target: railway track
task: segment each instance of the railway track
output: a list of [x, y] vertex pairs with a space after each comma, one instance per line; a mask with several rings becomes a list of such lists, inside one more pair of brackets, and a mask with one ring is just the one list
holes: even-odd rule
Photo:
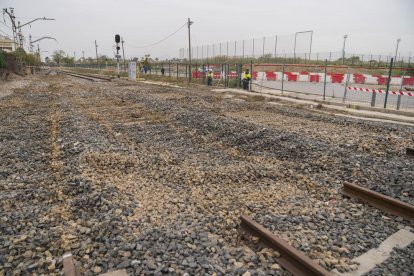
[[[289, 271], [294, 275], [330, 275], [332, 274], [283, 240], [256, 222], [251, 217], [245, 216], [240, 216], [241, 221], [239, 231], [248, 246], [255, 250], [260, 250], [263, 248], [270, 248], [277, 251], [280, 255], [277, 260], [280, 265]], [[410, 221], [414, 221], [414, 206], [409, 204], [384, 195], [363, 187], [354, 184], [344, 183], [343, 195], [345, 196], [362, 200], [372, 206], [394, 215], [402, 217]]]
[[63, 74], [79, 78], [91, 81], [111, 81], [112, 79], [110, 78], [99, 76], [87, 74], [80, 73], [76, 73], [62, 70], [57, 70], [55, 71], [59, 74]]
[[343, 194], [348, 197], [356, 198], [362, 200], [366, 202], [370, 205], [389, 213], [394, 215], [399, 216], [411, 221], [414, 221], [414, 206], [410, 204], [403, 202], [393, 198], [354, 184], [346, 183], [345, 182], [344, 187]]

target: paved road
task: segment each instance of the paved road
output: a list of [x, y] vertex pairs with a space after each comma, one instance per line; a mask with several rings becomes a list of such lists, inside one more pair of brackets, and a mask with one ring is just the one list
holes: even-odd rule
[[[323, 98], [324, 88], [324, 83], [294, 82], [284, 81], [283, 85], [284, 87], [284, 91], [288, 91], [300, 93], [306, 95], [318, 95], [318, 98]], [[367, 105], [370, 105], [374, 94], [370, 92], [352, 91], [348, 89], [346, 96], [346, 103], [355, 103]], [[344, 84], [338, 84], [326, 83], [325, 96], [327, 100], [341, 102], [344, 96], [345, 89]], [[265, 89], [274, 89], [281, 90], [282, 82], [278, 81], [257, 80], [252, 83], [256, 84], [255, 89], [258, 91]], [[409, 110], [414, 111], [414, 97], [402, 96], [401, 99], [400, 110]], [[398, 97], [397, 95], [389, 94], [387, 104], [387, 108], [396, 109], [397, 105]], [[375, 106], [384, 106], [385, 95], [376, 93], [375, 96]]]

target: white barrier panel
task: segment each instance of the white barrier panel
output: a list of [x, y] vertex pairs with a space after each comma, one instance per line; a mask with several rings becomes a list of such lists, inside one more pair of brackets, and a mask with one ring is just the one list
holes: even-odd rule
[[131, 80], [136, 80], [136, 62], [128, 62], [128, 79]]

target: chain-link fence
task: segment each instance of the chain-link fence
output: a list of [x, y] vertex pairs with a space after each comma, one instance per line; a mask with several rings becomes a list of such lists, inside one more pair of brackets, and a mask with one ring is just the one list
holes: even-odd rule
[[[154, 62], [146, 64], [138, 64], [137, 70], [140, 74], [140, 78], [173, 79], [185, 79], [186, 82], [190, 81], [207, 84], [207, 76], [210, 69], [212, 73], [212, 80], [211, 85], [215, 87], [225, 87], [242, 88], [242, 77], [244, 69], [250, 69], [252, 79], [250, 83], [250, 90], [257, 92], [289, 96], [311, 100], [320, 100], [340, 104], [362, 105], [367, 106], [409, 111], [414, 111], [414, 92], [410, 91], [414, 86], [414, 69], [397, 67], [392, 66], [392, 70], [388, 67], [357, 67], [342, 65], [329, 65], [327, 58], [320, 63], [310, 64], [280, 63], [256, 63], [252, 61], [244, 63], [233, 62], [215, 63], [198, 63], [197, 59], [191, 64], [167, 61], [163, 62]], [[108, 66], [104, 68], [94, 68], [90, 70], [99, 70], [106, 73], [111, 72], [116, 73], [116, 66]]]
[[[398, 53], [396, 57], [392, 53], [366, 54], [348, 53], [345, 49], [328, 52], [314, 51], [312, 48], [313, 31], [297, 32], [291, 35], [278, 36], [278, 35], [265, 37], [216, 43], [191, 47], [191, 59], [200, 63], [245, 63], [251, 60], [255, 63], [278, 63], [301, 64], [323, 64], [326, 59], [329, 65], [344, 65], [356, 67], [379, 68], [383, 67], [388, 69], [391, 58], [394, 58], [394, 67], [413, 67], [411, 53], [404, 54]], [[181, 48], [179, 51], [179, 56], [181, 60], [189, 61], [189, 48]]]
[[403, 70], [378, 69], [356, 68], [348, 66], [329, 66], [326, 60], [324, 65], [273, 64], [255, 64], [252, 71], [257, 72], [257, 79], [253, 81], [253, 90], [258, 92], [290, 96], [303, 99], [328, 101], [333, 103], [346, 104], [352, 104], [376, 107], [385, 107], [390, 109], [414, 111], [414, 92], [411, 90], [414, 85], [414, 70]]

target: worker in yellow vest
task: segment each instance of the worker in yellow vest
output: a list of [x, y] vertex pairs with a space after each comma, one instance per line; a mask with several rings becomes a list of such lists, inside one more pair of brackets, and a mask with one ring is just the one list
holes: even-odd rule
[[242, 79], [243, 89], [245, 90], [249, 90], [249, 83], [251, 79], [251, 74], [249, 73], [249, 69], [246, 69], [244, 73], [242, 75]]
[[207, 84], [208, 86], [212, 86], [213, 74], [213, 73], [212, 69], [209, 69], [207, 76]]

